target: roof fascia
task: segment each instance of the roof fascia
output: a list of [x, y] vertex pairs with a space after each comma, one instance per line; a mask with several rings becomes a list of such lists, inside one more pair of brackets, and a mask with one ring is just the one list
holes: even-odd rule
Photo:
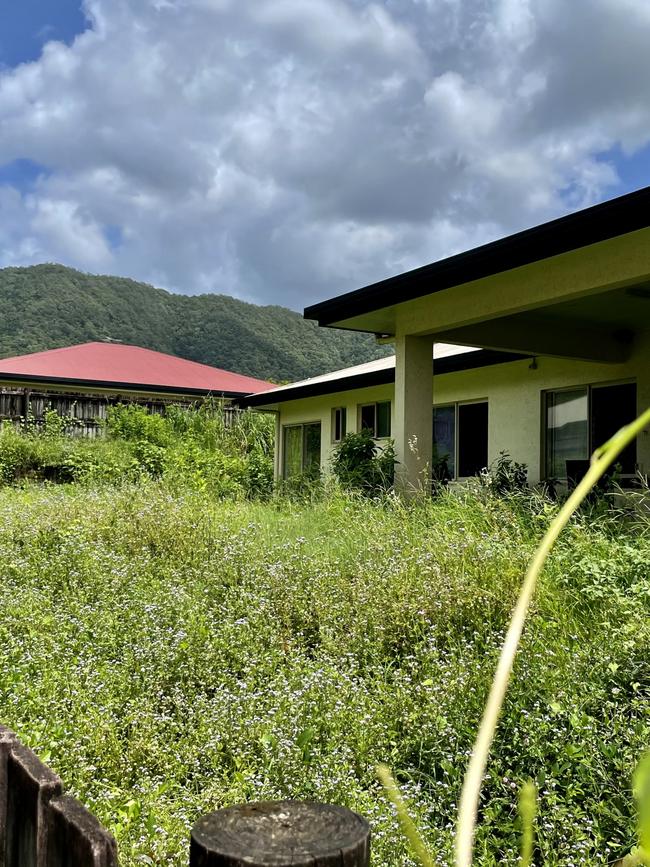
[[[276, 393], [271, 392], [249, 395], [236, 401], [240, 407], [258, 407], [269, 406], [293, 400], [336, 393], [395, 382], [395, 366], [378, 371], [371, 371], [324, 382], [308, 383]], [[446, 356], [432, 361], [432, 373], [437, 376], [449, 373], [485, 367], [497, 364], [517, 361], [532, 357], [528, 355], [511, 353], [493, 350], [479, 350], [452, 356]]]
[[186, 388], [138, 383], [128, 383], [113, 381], [89, 380], [74, 378], [52, 377], [0, 372], [0, 383], [18, 383], [44, 385], [51, 384], [89, 389], [98, 388], [113, 392], [136, 392], [149, 394], [198, 396], [205, 397], [211, 396], [233, 398], [244, 396], [247, 392], [239, 391], [222, 391], [203, 389]]
[[345, 320], [519, 267], [632, 232], [650, 226], [650, 186], [642, 189], [497, 240], [456, 255], [415, 269], [305, 308], [303, 317], [316, 320], [320, 326], [343, 324]]

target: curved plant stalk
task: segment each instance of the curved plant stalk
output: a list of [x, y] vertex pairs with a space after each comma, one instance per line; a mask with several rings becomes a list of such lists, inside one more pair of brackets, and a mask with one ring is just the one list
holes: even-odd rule
[[529, 567], [507, 632], [463, 785], [459, 809], [455, 848], [455, 867], [471, 867], [480, 790], [496, 728], [526, 617], [539, 575], [555, 542], [573, 514], [622, 451], [650, 422], [650, 408], [635, 421], [623, 428], [593, 454], [589, 470], [566, 501], [553, 521], [539, 546]]
[[434, 867], [434, 863], [420, 834], [415, 824], [409, 815], [408, 810], [397, 785], [387, 765], [378, 765], [377, 774], [387, 796], [395, 808], [399, 824], [404, 835], [407, 839], [413, 855], [415, 856], [423, 867]]

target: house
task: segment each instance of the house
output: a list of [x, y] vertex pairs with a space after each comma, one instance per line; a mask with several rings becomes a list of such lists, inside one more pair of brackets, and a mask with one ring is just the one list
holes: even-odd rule
[[[650, 403], [650, 188], [646, 188], [306, 308], [304, 315], [324, 326], [368, 332], [395, 344], [395, 357], [248, 396], [241, 403], [277, 413], [276, 473], [283, 478], [317, 463], [326, 472], [332, 448], [345, 432], [368, 427], [380, 443], [387, 436], [394, 440], [398, 461], [396, 485], [407, 492], [426, 484], [434, 461], [445, 459], [454, 478], [467, 477], [494, 460], [503, 449], [528, 466], [531, 484], [546, 478], [565, 479], [581, 471], [594, 448]], [[650, 431], [645, 431], [620, 459], [624, 474], [650, 471]]]
[[187, 404], [210, 397], [223, 398], [229, 402], [238, 397], [270, 388], [272, 383], [140, 347], [114, 342], [91, 342], [83, 344], [24, 355], [0, 360], [0, 419], [16, 419], [29, 416], [39, 421], [47, 409], [55, 409], [60, 415], [75, 418], [80, 429], [92, 435], [106, 416], [106, 407], [120, 402], [137, 403], [159, 412], [167, 403]]

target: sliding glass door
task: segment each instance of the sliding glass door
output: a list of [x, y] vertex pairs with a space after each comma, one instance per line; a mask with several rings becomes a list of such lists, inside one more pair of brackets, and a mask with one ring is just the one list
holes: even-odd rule
[[[621, 427], [635, 419], [637, 412], [636, 383], [625, 383], [615, 385], [587, 386], [547, 392], [545, 402], [545, 449], [546, 477], [558, 479], [575, 478], [583, 474], [590, 456], [597, 447], [605, 442]], [[636, 468], [636, 443], [632, 443], [621, 455], [617, 461], [624, 475], [632, 475]]]

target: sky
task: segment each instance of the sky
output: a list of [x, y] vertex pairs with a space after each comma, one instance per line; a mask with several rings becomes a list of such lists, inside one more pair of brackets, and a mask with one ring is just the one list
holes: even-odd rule
[[258, 0], [0, 0], [0, 267], [55, 261], [89, 272], [128, 276], [183, 293], [220, 292], [258, 303], [302, 307], [650, 183], [650, 2], [643, 0]]

